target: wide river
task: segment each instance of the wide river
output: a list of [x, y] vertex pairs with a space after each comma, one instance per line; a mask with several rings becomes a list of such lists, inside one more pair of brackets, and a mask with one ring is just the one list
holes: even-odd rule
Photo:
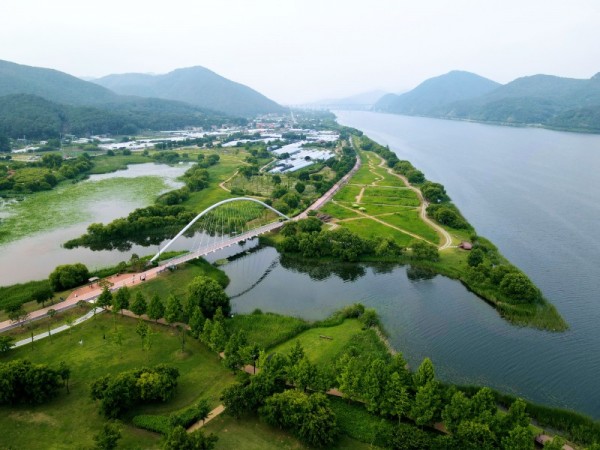
[[246, 312], [259, 308], [318, 320], [345, 304], [360, 301], [378, 309], [394, 346], [403, 353], [414, 368], [426, 356], [431, 357], [441, 378], [448, 381], [486, 385], [542, 403], [579, 410], [600, 419], [600, 136], [558, 132], [529, 128], [515, 128], [362, 112], [338, 112], [339, 123], [360, 129], [373, 139], [390, 147], [402, 159], [408, 159], [430, 179], [444, 184], [449, 194], [480, 234], [491, 239], [509, 259], [528, 274], [569, 323], [570, 329], [563, 333], [546, 332], [512, 326], [500, 318], [495, 311], [456, 282], [440, 276], [430, 279], [420, 279], [404, 267], [334, 266], [304, 266], [283, 261], [273, 249], [264, 249], [225, 266], [232, 280], [228, 290], [237, 311]]

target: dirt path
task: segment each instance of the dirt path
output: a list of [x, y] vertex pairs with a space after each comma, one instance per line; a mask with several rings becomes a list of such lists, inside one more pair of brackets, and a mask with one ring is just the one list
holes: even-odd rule
[[358, 195], [356, 196], [355, 201], [358, 204], [360, 204], [362, 200], [365, 190], [365, 189], [366, 188], [362, 187]]
[[[439, 246], [439, 250], [443, 250], [452, 246], [452, 238], [448, 232], [442, 227], [433, 221], [427, 216], [426, 209], [429, 204], [423, 196], [421, 190], [411, 185], [407, 178], [395, 172], [390, 168], [386, 168], [388, 173], [399, 178], [405, 183], [407, 187], [414, 191], [417, 195], [421, 203], [420, 214], [421, 219], [437, 232], [443, 239], [443, 244]], [[385, 168], [386, 161], [381, 156], [377, 155], [381, 161], [379, 167]]]
[[[370, 219], [379, 223], [385, 226], [396, 230], [415, 238], [429, 243], [435, 246], [435, 244], [420, 236], [407, 230], [401, 228], [390, 224], [379, 219], [375, 216], [369, 215], [358, 210], [353, 208], [348, 207], [337, 202], [334, 201], [332, 202], [341, 207], [351, 211], [364, 217]], [[346, 220], [351, 220], [349, 219], [343, 219], [338, 221], [339, 222]]]
[[187, 430], [188, 433], [191, 433], [202, 427], [212, 420], [213, 419], [221, 414], [225, 411], [225, 406], [221, 404], [214, 409], [208, 414], [207, 418], [203, 421], [199, 421], [189, 427]]

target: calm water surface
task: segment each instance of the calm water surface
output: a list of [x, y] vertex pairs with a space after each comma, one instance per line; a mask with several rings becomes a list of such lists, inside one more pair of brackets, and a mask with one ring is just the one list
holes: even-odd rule
[[[84, 262], [90, 269], [108, 266], [129, 259], [132, 253], [143, 255], [151, 253], [156, 249], [135, 246], [129, 251], [124, 252], [112, 251], [94, 251], [84, 248], [67, 250], [62, 247], [62, 243], [84, 234], [89, 224], [96, 222], [108, 222], [120, 217], [126, 216], [133, 210], [153, 203], [153, 195], [133, 195], [131, 190], [123, 189], [118, 179], [146, 176], [160, 177], [164, 182], [164, 190], [169, 190], [183, 185], [175, 179], [187, 171], [188, 165], [171, 166], [160, 164], [146, 163], [128, 166], [127, 170], [92, 176], [79, 184], [103, 182], [100, 192], [93, 188], [81, 189], [81, 195], [72, 196], [72, 200], [75, 204], [67, 205], [67, 209], [78, 216], [78, 223], [38, 233], [0, 246], [0, 285], [5, 285], [46, 278], [57, 265]], [[4, 215], [21, 213], [17, 205], [16, 209], [0, 208]]]
[[233, 281], [228, 289], [237, 311], [248, 312], [256, 308], [318, 319], [346, 304], [359, 301], [378, 309], [395, 347], [402, 351], [414, 367], [427, 355], [433, 360], [442, 379], [454, 382], [484, 384], [543, 403], [580, 410], [595, 417], [600, 417], [600, 270], [600, 136], [506, 127], [359, 112], [339, 112], [338, 117], [342, 124], [358, 128], [377, 141], [387, 145], [403, 159], [408, 159], [430, 179], [443, 183], [450, 195], [479, 233], [491, 239], [509, 259], [520, 267], [534, 280], [569, 323], [571, 330], [559, 334], [514, 327], [499, 318], [495, 311], [456, 282], [439, 276], [432, 279], [409, 279], [406, 267], [367, 266], [303, 267], [282, 260], [273, 249], [264, 249], [224, 267]]

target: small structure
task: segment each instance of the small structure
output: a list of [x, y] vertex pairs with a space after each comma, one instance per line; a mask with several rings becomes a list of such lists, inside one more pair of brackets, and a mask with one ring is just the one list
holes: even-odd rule
[[462, 241], [459, 245], [458, 247], [463, 249], [464, 250], [472, 250], [472, 243], [466, 241]]

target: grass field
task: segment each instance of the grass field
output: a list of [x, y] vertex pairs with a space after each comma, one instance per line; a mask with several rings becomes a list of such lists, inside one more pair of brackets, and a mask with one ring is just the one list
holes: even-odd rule
[[[362, 329], [358, 320], [354, 319], [346, 319], [342, 324], [331, 327], [318, 327], [309, 329], [297, 335], [296, 337], [273, 348], [271, 351], [286, 354], [295, 345], [296, 341], [300, 341], [304, 349], [306, 356], [314, 363], [321, 366], [329, 366], [348, 344], [354, 335], [367, 332]], [[331, 339], [324, 338], [320, 336], [326, 336]]]
[[[262, 422], [256, 417], [246, 417], [239, 420], [223, 414], [207, 424], [204, 428], [205, 432], [214, 433], [220, 438], [214, 448], [219, 449], [267, 450], [292, 449], [312, 449], [282, 430], [272, 427]], [[335, 446], [327, 447], [333, 450], [338, 449], [363, 450], [375, 448], [346, 436], [342, 435]]]
[[392, 238], [399, 246], [409, 246], [415, 239], [413, 237], [395, 229], [372, 220], [368, 218], [363, 218], [345, 222], [340, 222], [339, 225], [349, 229], [351, 231], [358, 234], [362, 237], [372, 239], [377, 237]]
[[[26, 358], [37, 363], [47, 363], [55, 366], [63, 359], [71, 368], [71, 394], [62, 391], [55, 400], [40, 406], [22, 405], [10, 408], [0, 406], [0, 431], [1, 441], [16, 449], [32, 449], [36, 448], [53, 449], [90, 448], [93, 444], [93, 435], [99, 431], [104, 421], [89, 394], [89, 383], [99, 376], [116, 373], [133, 368], [161, 363], [172, 364], [180, 369], [181, 374], [175, 397], [168, 402], [149, 405], [132, 410], [130, 415], [167, 413], [189, 405], [201, 398], [208, 398], [212, 405], [216, 405], [222, 389], [233, 381], [233, 376], [221, 364], [217, 357], [196, 340], [188, 339], [185, 353], [180, 353], [180, 340], [175, 331], [162, 326], [151, 325], [154, 335], [150, 352], [141, 351], [140, 337], [135, 333], [136, 320], [125, 317], [117, 317], [117, 329], [121, 337], [121, 346], [116, 343], [113, 318], [107, 314], [102, 314], [72, 329], [70, 334], [66, 332], [58, 335], [52, 340], [46, 339], [36, 343], [33, 351], [27, 346], [11, 351], [10, 358]], [[120, 448], [158, 448], [158, 436], [127, 425], [128, 416], [123, 427], [123, 439], [120, 443]]]
[[297, 318], [270, 313], [263, 313], [255, 314], [236, 314], [228, 323], [228, 329], [233, 330], [243, 331], [248, 339], [248, 342], [257, 344], [264, 349], [268, 349], [287, 340], [292, 338], [308, 328], [309, 324], [302, 320]]
[[[337, 223], [366, 238], [387, 237], [394, 239], [400, 246], [410, 246], [415, 238], [393, 227], [395, 227], [417, 235], [432, 243], [438, 243], [440, 239], [436, 231], [420, 219], [418, 209], [420, 202], [415, 192], [407, 188], [401, 179], [387, 172], [387, 167], [379, 167], [380, 159], [375, 155], [367, 152], [359, 151], [363, 164], [349, 183], [334, 196], [335, 203], [330, 203], [322, 209], [324, 213], [343, 221]], [[384, 223], [378, 222], [368, 217], [361, 217], [360, 219], [344, 221], [344, 219], [360, 217], [359, 213], [354, 213], [347, 208], [358, 209], [365, 214], [376, 217]]]
[[221, 285], [225, 287], [229, 281], [225, 273], [221, 271], [204, 260], [200, 259], [198, 260], [193, 260], [183, 265], [180, 265], [176, 270], [164, 272], [155, 278], [141, 283], [131, 288], [132, 298], [139, 291], [143, 292], [148, 302], [154, 294], [158, 294], [161, 299], [165, 302], [170, 293], [182, 299], [187, 295], [187, 287], [194, 278], [200, 276], [207, 276], [216, 279]]

